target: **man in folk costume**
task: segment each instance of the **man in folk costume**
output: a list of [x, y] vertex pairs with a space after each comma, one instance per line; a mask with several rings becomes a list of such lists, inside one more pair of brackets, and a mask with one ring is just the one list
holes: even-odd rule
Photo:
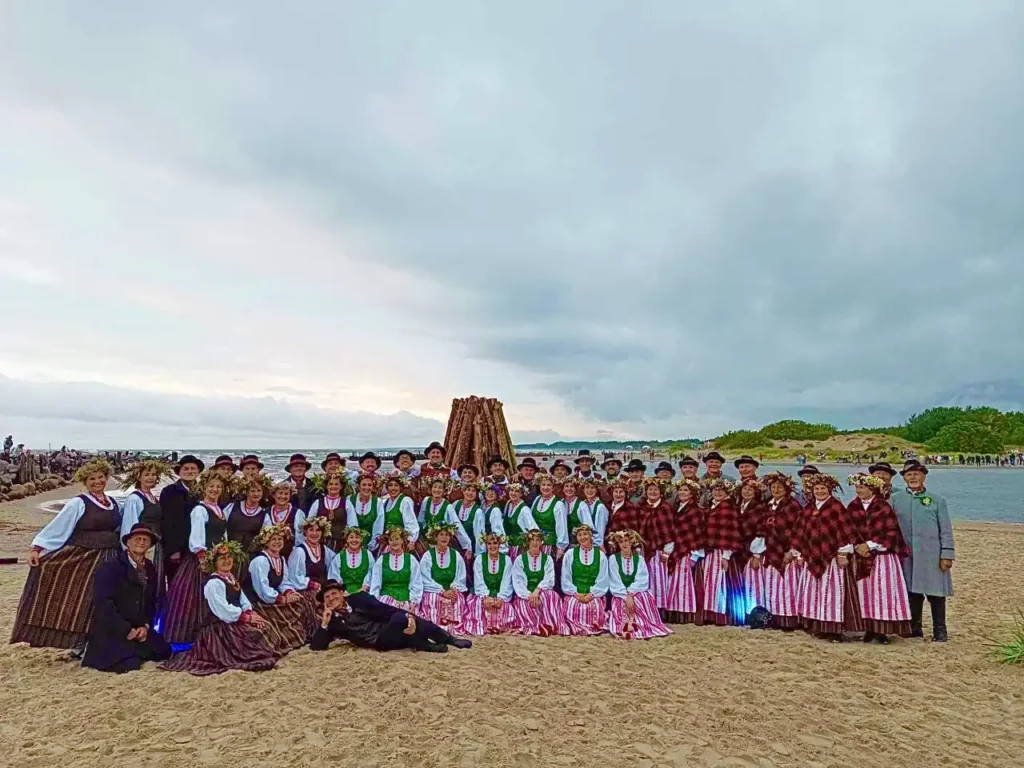
[[190, 454], [185, 454], [175, 466], [174, 471], [178, 476], [177, 481], [165, 486], [159, 495], [162, 520], [161, 535], [166, 579], [168, 583], [173, 579], [178, 568], [189, 551], [188, 544], [190, 528], [190, 514], [195, 502], [192, 485], [205, 466], [201, 460]]
[[812, 477], [820, 473], [819, 469], [815, 465], [809, 464], [805, 464], [797, 473], [800, 483], [799, 487], [795, 488], [793, 494], [795, 498], [802, 508], [805, 507], [813, 495], [811, 492], [809, 482]]
[[697, 460], [686, 454], [679, 462], [680, 471], [683, 479], [695, 481], [699, 482], [698, 471], [700, 465]]
[[523, 487], [523, 499], [527, 505], [531, 506], [539, 494], [539, 489], [537, 479], [538, 467], [535, 459], [531, 457], [526, 457], [517, 467], [518, 477], [518, 481]]
[[317, 492], [311, 480], [307, 474], [312, 465], [302, 453], [291, 455], [285, 470], [290, 475], [290, 481], [294, 487], [293, 495], [291, 501], [294, 506], [307, 512], [317, 496]]
[[525, 544], [524, 551], [513, 561], [512, 578], [515, 595], [513, 602], [519, 632], [524, 635], [549, 636], [569, 633], [565, 625], [563, 605], [555, 589], [556, 581], [554, 556], [544, 552], [545, 535], [540, 529], [531, 529], [524, 533]]
[[911, 614], [901, 561], [910, 554], [902, 535], [896, 515], [885, 496], [887, 481], [875, 476], [856, 472], [848, 477], [848, 484], [854, 487], [856, 496], [847, 507], [857, 533], [855, 568], [860, 606], [866, 629], [864, 642], [889, 643], [889, 634], [908, 638], [911, 633]]
[[232, 492], [232, 480], [236, 473], [238, 468], [233, 459], [230, 455], [224, 454], [217, 457], [213, 466], [213, 470], [219, 473], [225, 481], [224, 490], [219, 502], [222, 507], [226, 507], [233, 499]]
[[704, 489], [700, 502], [702, 507], [708, 507], [711, 503], [711, 494], [710, 489], [712, 484], [721, 479], [729, 479], [722, 471], [722, 467], [725, 461], [721, 454], [716, 451], [712, 451], [704, 456], [703, 460], [705, 467], [705, 473], [701, 480], [702, 485]]
[[346, 502], [346, 519], [348, 528], [360, 528], [368, 535], [371, 546], [376, 551], [376, 544], [384, 534], [384, 518], [381, 500], [378, 495], [379, 487], [379, 478], [371, 474], [363, 473], [358, 476], [356, 484], [356, 493], [349, 497]]
[[949, 639], [946, 624], [946, 597], [953, 595], [951, 571], [955, 558], [953, 531], [945, 498], [926, 490], [925, 481], [928, 469], [915, 459], [906, 463], [901, 473], [907, 486], [905, 491], [893, 493], [892, 502], [903, 537], [911, 553], [903, 562], [904, 579], [909, 593], [913, 637], [923, 637], [922, 620], [923, 604], [926, 596], [931, 609], [934, 642], [945, 642]]
[[500, 485], [507, 485], [510, 481], [508, 471], [510, 466], [509, 462], [500, 456], [493, 456], [487, 464], [490, 474], [482, 480], [485, 484]]
[[574, 461], [575, 467], [574, 474], [578, 480], [595, 479], [599, 480], [603, 478], [600, 473], [593, 470], [594, 458], [588, 449], [581, 449]]
[[248, 478], [252, 478], [258, 476], [265, 467], [256, 454], [247, 454], [239, 461], [239, 469], [243, 477]]
[[625, 468], [630, 482], [629, 501], [634, 504], [640, 504], [645, 498], [645, 491], [643, 483], [647, 467], [640, 459], [632, 459]]
[[675, 521], [677, 565], [669, 580], [668, 593], [678, 598], [678, 607], [668, 612], [668, 622], [703, 624], [704, 570], [702, 560], [706, 555], [706, 519], [698, 501], [701, 493], [701, 487], [698, 481], [684, 477], [676, 484], [676, 510]]
[[444, 522], [427, 532], [432, 543], [418, 564], [423, 587], [423, 595], [416, 614], [455, 634], [483, 634], [474, 630], [467, 609], [467, 570], [463, 558], [450, 546], [455, 536], [457, 527]]
[[605, 460], [601, 465], [602, 470], [605, 472], [605, 476], [599, 487], [600, 497], [609, 510], [612, 502], [610, 490], [608, 488], [608, 484], [617, 479], [624, 479], [621, 474], [622, 466], [622, 461], [613, 457]]
[[597, 635], [606, 631], [607, 618], [604, 601], [609, 589], [607, 556], [593, 543], [593, 529], [585, 524], [573, 531], [578, 545], [565, 552], [562, 564], [561, 581], [565, 613], [565, 621], [571, 635]]
[[359, 459], [359, 475], [365, 474], [371, 476], [380, 483], [381, 482], [380, 471], [382, 461], [374, 452], [370, 451], [364, 453]]
[[884, 481], [885, 487], [882, 493], [885, 499], [890, 499], [892, 492], [892, 484], [893, 480], [898, 473], [888, 462], [881, 461], [870, 465], [868, 469], [868, 473]]
[[452, 488], [454, 482], [458, 481], [459, 477], [457, 472], [445, 464], [446, 450], [442, 444], [435, 441], [426, 448], [425, 453], [427, 461], [421, 465], [413, 467], [410, 473], [418, 490], [420, 500], [425, 499], [430, 493], [430, 482], [436, 477], [443, 477], [449, 481], [448, 489]]
[[655, 477], [661, 480], [672, 484], [675, 474], [675, 470], [668, 461], [659, 462], [655, 470]]
[[343, 533], [344, 547], [328, 567], [328, 580], [341, 583], [347, 592], [369, 591], [372, 571], [375, 561], [367, 546], [369, 534], [360, 527], [348, 527]]
[[506, 536], [491, 532], [483, 536], [485, 551], [474, 560], [474, 591], [467, 599], [467, 633], [472, 634], [500, 634], [513, 631], [517, 628], [516, 616], [512, 606], [512, 599], [514, 592], [512, 579], [513, 559], [501, 550], [506, 548]]
[[791, 631], [799, 627], [799, 610], [798, 601], [805, 564], [794, 559], [792, 551], [794, 536], [801, 522], [802, 510], [793, 495], [794, 483], [791, 477], [782, 473], [772, 473], [765, 476], [764, 481], [770, 495], [762, 515], [757, 536], [763, 539], [765, 548], [761, 561], [764, 582], [765, 608], [772, 614], [774, 626], [785, 631]]
[[564, 460], [560, 459], [556, 459], [550, 469], [550, 473], [556, 482], [556, 494], [561, 497], [561, 485], [571, 474], [571, 470]]
[[650, 588], [648, 569], [638, 549], [642, 539], [636, 531], [613, 531], [609, 537], [617, 551], [610, 554], [608, 560], [609, 588], [611, 595], [611, 608], [608, 619], [609, 632], [613, 635], [627, 639], [648, 639], [667, 636], [672, 633], [663, 622], [653, 593]]
[[401, 526], [408, 531], [410, 544], [414, 545], [420, 536], [420, 531], [415, 508], [415, 503], [409, 494], [410, 482], [408, 478], [400, 472], [392, 472], [387, 475], [384, 484], [386, 494], [382, 499], [382, 511], [385, 529]]
[[702, 481], [702, 485], [711, 495], [711, 502], [707, 509], [705, 517], [706, 554], [704, 562], [704, 593], [703, 600], [704, 622], [721, 626], [743, 624], [745, 619], [744, 590], [742, 576], [735, 556], [743, 547], [739, 514], [731, 499], [733, 485], [728, 479], [721, 477], [708, 484]]
[[463, 498], [463, 489], [466, 484], [479, 484], [480, 471], [475, 465], [466, 463], [459, 466], [458, 470], [459, 482], [453, 489], [449, 497], [452, 502], [457, 502]]

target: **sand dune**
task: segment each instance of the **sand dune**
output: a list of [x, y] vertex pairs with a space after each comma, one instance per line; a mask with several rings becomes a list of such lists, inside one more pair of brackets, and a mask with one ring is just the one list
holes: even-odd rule
[[[294, 766], [485, 766], [602, 765], [608, 762], [631, 766], [955, 766], [961, 768], [1020, 765], [1024, 749], [1024, 669], [1005, 668], [990, 661], [985, 638], [1004, 632], [1024, 598], [1019, 585], [1024, 562], [1024, 527], [972, 524], [958, 526], [957, 596], [950, 605], [951, 643], [944, 645], [918, 641], [898, 642], [889, 647], [822, 644], [801, 634], [761, 633], [740, 629], [680, 628], [672, 639], [644, 643], [597, 639], [487, 638], [468, 651], [439, 656], [333, 649], [324, 655], [299, 650], [266, 674], [233, 673], [205, 680], [149, 668], [120, 678], [83, 669], [50, 651], [8, 646], [0, 648], [1, 763], [22, 768], [111, 765], [178, 767], [256, 762]], [[0, 568], [0, 633], [8, 637], [26, 568]]]

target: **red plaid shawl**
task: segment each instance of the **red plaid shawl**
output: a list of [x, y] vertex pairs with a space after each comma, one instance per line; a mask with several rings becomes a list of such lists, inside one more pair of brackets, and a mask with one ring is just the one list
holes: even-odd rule
[[742, 504], [737, 504], [737, 509], [740, 519], [740, 530], [743, 547], [742, 545], [740, 564], [743, 565], [750, 556], [749, 547], [753, 540], [757, 537], [765, 511], [764, 503], [756, 499], [748, 505], [746, 511], [742, 512]]
[[783, 563], [786, 553], [794, 547], [793, 539], [802, 514], [800, 506], [793, 497], [789, 497], [781, 502], [773, 512], [770, 505], [766, 505], [760, 520], [757, 536], [764, 537], [766, 546], [765, 559], [781, 573], [783, 567]]
[[[904, 539], [895, 514], [890, 504], [880, 495], [876, 495], [865, 513], [863, 502], [859, 497], [852, 500], [847, 507], [847, 513], [855, 530], [857, 544], [872, 541], [886, 548], [887, 552], [895, 554], [901, 559], [907, 557], [910, 553]], [[868, 558], [857, 556], [857, 578], [864, 578], [870, 575], [873, 565], [873, 560], [877, 553], [873, 551]]]
[[839, 548], [855, 543], [856, 535], [853, 522], [842, 503], [833, 497], [818, 510], [813, 499], [806, 506], [795, 537], [795, 547], [801, 554], [811, 574], [818, 578], [822, 576], [833, 558], [838, 554]]
[[718, 504], [709, 506], [706, 512], [706, 543], [709, 549], [729, 550], [735, 552], [740, 551], [743, 545], [738, 511], [730, 500], [726, 500]]
[[705, 512], [696, 501], [691, 501], [681, 508], [676, 517], [676, 546], [681, 558], [687, 556], [690, 552], [702, 549], [706, 546], [705, 521]]
[[642, 521], [642, 528], [640, 532], [645, 542], [649, 556], [656, 552], [661, 551], [664, 546], [675, 541], [676, 537], [675, 513], [670, 503], [663, 499], [653, 508], [646, 500], [637, 505]]
[[622, 506], [613, 512], [611, 510], [611, 503], [607, 505], [610, 512], [610, 517], [606, 529], [607, 533], [625, 530], [631, 530], [635, 531], [643, 536], [641, 529], [641, 516], [637, 507], [627, 500]]

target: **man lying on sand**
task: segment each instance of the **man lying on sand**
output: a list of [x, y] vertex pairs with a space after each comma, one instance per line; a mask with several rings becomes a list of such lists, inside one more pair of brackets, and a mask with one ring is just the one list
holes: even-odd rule
[[323, 607], [322, 619], [310, 642], [312, 651], [326, 650], [332, 640], [339, 639], [346, 640], [356, 646], [383, 651], [406, 649], [439, 653], [448, 652], [448, 646], [464, 649], [472, 647], [472, 641], [456, 638], [430, 621], [416, 617], [405, 611], [382, 603], [367, 592], [345, 593], [341, 584], [336, 581], [327, 581], [318, 595], [318, 601]]

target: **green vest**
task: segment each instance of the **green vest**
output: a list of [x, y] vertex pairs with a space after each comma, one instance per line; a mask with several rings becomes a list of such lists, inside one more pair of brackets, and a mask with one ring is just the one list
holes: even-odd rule
[[473, 544], [475, 549], [476, 544], [473, 524], [475, 516], [479, 509], [479, 505], [475, 503], [466, 515], [462, 515], [466, 505], [464, 501], [459, 501], [455, 503], [457, 517], [467, 536]]
[[448, 551], [448, 564], [443, 568], [438, 565], [438, 560], [436, 547], [431, 547], [429, 551], [431, 559], [431, 575], [434, 581], [440, 584], [443, 590], [450, 590], [456, 575], [456, 561], [457, 553], [450, 549]]
[[519, 524], [520, 511], [526, 506], [523, 502], [519, 502], [518, 506], [505, 516], [503, 522], [506, 536], [511, 540], [517, 540], [522, 537], [523, 533], [522, 529]]
[[488, 554], [483, 555], [482, 568], [483, 580], [487, 588], [489, 596], [493, 598], [498, 597], [508, 558], [505, 554], [499, 552], [498, 561], [498, 571], [492, 574], [489, 567], [490, 555]]
[[446, 523], [447, 512], [450, 505], [447, 499], [443, 500], [440, 506], [437, 514], [433, 514], [433, 500], [429, 496], [424, 502], [425, 506], [424, 511], [424, 530], [427, 531], [436, 526]]
[[391, 570], [392, 555], [389, 551], [381, 555], [383, 559], [382, 570], [381, 594], [389, 596], [397, 602], [406, 603], [410, 600], [411, 565], [412, 558], [410, 553], [404, 553], [401, 569], [397, 571]]
[[632, 564], [632, 568], [631, 573], [627, 574], [623, 573], [622, 560], [622, 556], [620, 552], [615, 553], [615, 558], [620, 578], [624, 586], [628, 589], [633, 583], [636, 577], [639, 558], [639, 554], [634, 551], [631, 556]]
[[583, 504], [583, 500], [578, 498], [573, 501], [569, 510], [568, 521], [567, 525], [570, 536], [574, 530], [582, 524], [579, 514], [580, 505]]
[[360, 553], [360, 562], [354, 567], [350, 568], [348, 564], [349, 560], [349, 554], [347, 550], [342, 550], [338, 556], [340, 558], [339, 563], [342, 582], [345, 591], [350, 593], [358, 591], [362, 588], [366, 575], [369, 569], [369, 559], [367, 551], [364, 547]]
[[537, 588], [544, 576], [549, 555], [542, 553], [539, 559], [540, 565], [540, 569], [536, 571], [530, 570], [530, 556], [528, 552], [524, 552], [520, 557], [522, 561], [524, 573], [527, 583], [528, 590], [532, 594]]
[[534, 518], [539, 528], [544, 535], [544, 543], [549, 546], [555, 546], [556, 539], [555, 508], [558, 502], [557, 497], [552, 497], [548, 505], [547, 509], [541, 509], [543, 499], [539, 496], [534, 503]]
[[349, 497], [354, 509], [356, 513], [356, 526], [367, 533], [373, 535], [373, 526], [377, 519], [378, 515], [378, 497], [372, 495], [369, 507], [369, 512], [363, 516], [359, 514], [360, 504], [357, 493]]
[[571, 579], [579, 594], [586, 594], [591, 592], [598, 578], [600, 570], [600, 552], [596, 547], [592, 549], [592, 562], [588, 565], [584, 565], [581, 560], [581, 549], [578, 545], [574, 550], [574, 556], [572, 567]]
[[387, 510], [385, 514], [384, 523], [385, 531], [392, 528], [404, 528], [404, 521], [401, 509], [402, 503], [406, 497], [403, 494], [398, 497], [390, 507], [386, 507]]

